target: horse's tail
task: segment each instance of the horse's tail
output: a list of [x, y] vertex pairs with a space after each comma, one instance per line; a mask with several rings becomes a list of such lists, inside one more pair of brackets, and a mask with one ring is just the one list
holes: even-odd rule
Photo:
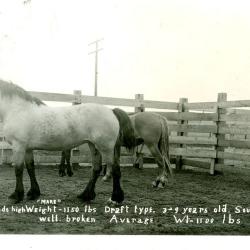
[[135, 146], [135, 140], [134, 129], [133, 127], [130, 119], [126, 112], [118, 108], [114, 108], [113, 111], [114, 115], [115, 115], [119, 122], [120, 128], [119, 138], [122, 145], [123, 146], [130, 150], [134, 148]]
[[173, 176], [172, 170], [171, 167], [169, 151], [169, 132], [168, 128], [167, 119], [165, 117], [161, 116], [160, 118], [161, 124], [162, 132], [160, 140], [160, 145], [164, 162], [164, 164], [167, 164], [167, 168], [171, 176]]

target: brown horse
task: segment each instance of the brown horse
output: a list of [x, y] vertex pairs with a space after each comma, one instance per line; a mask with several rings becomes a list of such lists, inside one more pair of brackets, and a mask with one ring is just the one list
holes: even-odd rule
[[[158, 166], [158, 174], [156, 178], [153, 182], [153, 187], [163, 187], [166, 183], [168, 179], [168, 176], [173, 177], [172, 172], [170, 164], [169, 149], [169, 134], [167, 122], [167, 119], [163, 116], [159, 114], [150, 112], [141, 112], [129, 116], [133, 126], [135, 133], [136, 141], [136, 145], [146, 145], [152, 155], [155, 159]], [[106, 173], [103, 179], [105, 181], [109, 180], [111, 176], [111, 171], [108, 167]], [[67, 161], [69, 162], [70, 152], [66, 152], [64, 159], [68, 159]], [[71, 174], [71, 166], [67, 162], [67, 172]], [[59, 171], [62, 173], [64, 170], [65, 165], [60, 165], [62, 166]], [[62, 159], [61, 163], [65, 161]]]
[[[159, 114], [151, 112], [141, 112], [131, 115], [130, 114], [130, 119], [135, 132], [136, 141], [136, 145], [146, 145], [149, 150], [151, 154], [155, 159], [158, 166], [158, 175], [152, 183], [153, 187], [164, 187], [168, 180], [168, 176], [173, 177], [172, 171], [170, 163], [169, 150], [169, 135], [167, 123], [167, 119], [163, 116]], [[111, 176], [111, 172], [108, 168], [106, 174], [103, 178], [104, 181], [108, 180]]]
[[138, 143], [145, 144], [148, 148], [151, 154], [155, 159], [158, 166], [159, 172], [157, 177], [153, 184], [154, 187], [160, 186], [158, 187], [164, 186], [167, 181], [167, 177], [170, 175], [171, 179], [173, 176], [170, 162], [169, 149], [169, 131], [166, 117], [156, 113], [142, 112], [130, 116], [130, 119], [134, 128], [136, 138]]

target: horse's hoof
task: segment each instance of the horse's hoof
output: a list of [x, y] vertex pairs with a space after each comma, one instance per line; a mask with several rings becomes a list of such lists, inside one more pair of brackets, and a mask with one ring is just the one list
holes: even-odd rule
[[18, 203], [22, 201], [24, 197], [24, 192], [22, 191], [23, 192], [18, 192], [16, 191], [12, 193], [9, 197], [9, 199], [13, 200], [15, 203]]
[[118, 189], [114, 191], [113, 191], [111, 196], [111, 200], [115, 202], [117, 202], [117, 204], [121, 204], [123, 202], [124, 198], [124, 193], [122, 189]]
[[39, 198], [40, 194], [40, 190], [36, 191], [34, 190], [30, 190], [27, 192], [27, 196], [28, 200], [37, 200], [35, 199]]
[[115, 206], [119, 206], [123, 203], [121, 202], [113, 201], [110, 197], [107, 202], [109, 205]]
[[159, 180], [155, 181], [152, 182], [152, 187], [155, 188], [157, 188], [159, 184]]
[[36, 194], [34, 194], [27, 196], [27, 199], [30, 200], [37, 200], [38, 199], [40, 195]]
[[70, 178], [71, 177], [73, 176], [73, 172], [71, 171], [72, 172], [67, 172], [67, 174]]
[[59, 176], [62, 177], [64, 177], [66, 175], [65, 172], [59, 172]]
[[133, 167], [139, 169], [140, 167], [139, 163], [135, 163], [134, 162]]
[[84, 190], [84, 192], [78, 195], [77, 198], [78, 198], [85, 202], [89, 202], [95, 199], [96, 194], [94, 193], [96, 192], [85, 192]]
[[158, 185], [158, 188], [161, 189], [165, 187], [165, 183], [160, 182]]

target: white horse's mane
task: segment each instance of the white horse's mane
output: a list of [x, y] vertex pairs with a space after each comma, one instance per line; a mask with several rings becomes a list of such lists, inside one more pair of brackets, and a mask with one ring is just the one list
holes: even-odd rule
[[3, 97], [7, 97], [12, 98], [16, 96], [29, 102], [34, 103], [38, 105], [45, 105], [41, 100], [37, 98], [30, 95], [29, 93], [19, 86], [11, 82], [8, 82], [0, 79], [0, 88], [1, 96]]

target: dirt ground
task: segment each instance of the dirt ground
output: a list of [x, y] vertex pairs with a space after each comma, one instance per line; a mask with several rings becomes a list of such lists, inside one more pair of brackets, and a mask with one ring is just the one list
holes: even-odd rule
[[[112, 183], [103, 183], [99, 178], [96, 188], [96, 199], [88, 204], [83, 202], [76, 197], [86, 185], [90, 174], [90, 167], [80, 167], [74, 171], [74, 177], [59, 177], [57, 166], [38, 166], [36, 172], [42, 195], [38, 201], [30, 201], [25, 198], [23, 202], [14, 205], [7, 197], [14, 191], [15, 186], [14, 169], [8, 166], [1, 166], [0, 171], [0, 234], [148, 234], [162, 234], [215, 235], [246, 235], [250, 234], [250, 200], [249, 196], [250, 184], [250, 171], [225, 171], [223, 175], [210, 176], [207, 172], [203, 172], [196, 170], [184, 170], [175, 173], [175, 181], [162, 189], [156, 190], [151, 187], [151, 183], [156, 175], [156, 169], [148, 168], [141, 170], [130, 167], [122, 167], [122, 186], [125, 193], [125, 200], [121, 207], [113, 207], [108, 205], [107, 201], [110, 197], [112, 189]], [[25, 192], [29, 190], [29, 180], [26, 170], [24, 176]]]

